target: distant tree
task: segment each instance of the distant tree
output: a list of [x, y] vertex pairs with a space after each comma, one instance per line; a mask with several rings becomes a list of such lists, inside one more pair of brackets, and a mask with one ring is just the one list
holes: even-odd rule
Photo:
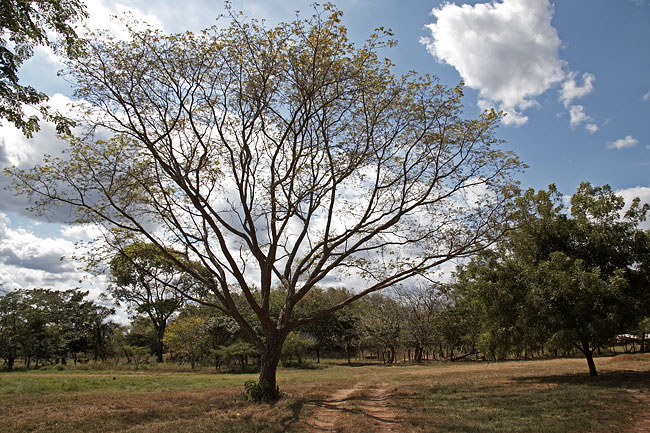
[[[38, 106], [44, 119], [55, 122], [58, 132], [68, 132], [72, 122], [57, 113], [52, 113], [48, 107], [41, 104], [48, 99], [47, 95], [38, 91], [32, 87], [19, 84], [18, 70], [23, 63], [32, 56], [35, 46], [49, 46], [62, 50], [69, 56], [74, 56], [79, 53], [80, 45], [73, 24], [87, 17], [86, 6], [82, 0], [1, 0], [0, 9], [0, 119], [6, 119], [12, 123], [28, 137], [39, 129], [38, 118], [34, 116], [26, 117], [22, 105]], [[57, 35], [58, 43], [51, 40], [48, 33]]]
[[107, 319], [114, 313], [116, 309], [99, 306], [91, 315], [92, 327], [92, 339], [93, 357], [95, 362], [101, 359], [105, 360], [111, 350], [111, 343], [117, 324]]
[[[511, 176], [522, 166], [514, 154], [501, 150], [493, 133], [500, 116], [489, 111], [472, 120], [462, 119], [462, 87], [446, 88], [430, 77], [412, 73], [396, 78], [391, 63], [378, 55], [381, 49], [394, 45], [389, 32], [377, 31], [358, 49], [350, 43], [338, 9], [327, 3], [310, 17], [270, 28], [232, 13], [230, 27], [216, 26], [202, 33], [169, 35], [154, 30], [134, 31], [129, 42], [95, 37], [69, 67], [79, 96], [95, 106], [86, 125], [115, 133], [107, 142], [86, 137], [71, 139], [69, 154], [63, 159], [53, 158], [28, 173], [10, 169], [18, 188], [32, 197], [37, 211], [63, 201], [76, 209], [75, 220], [103, 225], [109, 244], [122, 246], [127, 238], [154, 244], [213, 295], [213, 307], [233, 317], [260, 354], [259, 396], [271, 401], [279, 396], [275, 373], [287, 335], [369, 294], [421, 275], [452, 259], [472, 255], [500, 238], [504, 219], [508, 218], [514, 182]], [[330, 280], [348, 278], [351, 271], [365, 284], [346, 299], [310, 317], [294, 318], [292, 312], [312, 289]], [[279, 283], [285, 288], [285, 298], [277, 320], [270, 316], [271, 291]], [[237, 292], [248, 305], [244, 312], [234, 300]], [[175, 247], [187, 255], [185, 262], [174, 256]], [[248, 310], [255, 314], [252, 322], [244, 315]]]
[[6, 360], [9, 369], [13, 368], [16, 357], [20, 355], [24, 358], [28, 367], [34, 359], [37, 365], [42, 359], [64, 363], [70, 355], [76, 363], [78, 353], [84, 353], [92, 349], [94, 335], [93, 330], [98, 321], [103, 322], [112, 311], [85, 299], [89, 292], [75, 289], [63, 291], [44, 289], [11, 291], [0, 298], [0, 352]]
[[169, 348], [172, 354], [181, 356], [185, 358], [190, 362], [192, 370], [194, 370], [197, 362], [199, 362], [207, 352], [207, 336], [205, 323], [204, 319], [198, 316], [182, 316], [172, 322], [164, 338], [164, 342]]
[[204, 323], [205, 334], [208, 340], [207, 346], [209, 354], [214, 358], [214, 367], [218, 370], [224, 358], [228, 358], [230, 354], [223, 356], [222, 348], [229, 346], [234, 343], [239, 339], [243, 338], [241, 331], [237, 323], [230, 317], [220, 314], [212, 314], [206, 317]]
[[25, 314], [28, 307], [24, 301], [24, 291], [10, 291], [2, 294], [0, 298], [0, 356], [4, 359], [7, 369], [11, 371], [14, 367], [15, 361], [21, 353], [23, 347], [27, 324]]
[[163, 253], [154, 244], [134, 243], [121, 249], [110, 262], [111, 283], [108, 287], [108, 292], [115, 298], [118, 303], [122, 302], [126, 304], [133, 313], [146, 315], [150, 319], [156, 332], [157, 343], [156, 350], [157, 362], [163, 362], [163, 341], [168, 321], [179, 309], [183, 303], [183, 295], [177, 290], [183, 284], [180, 271], [176, 264], [168, 255]]
[[363, 334], [362, 338], [365, 346], [374, 347], [384, 363], [391, 364], [395, 362], [398, 348], [401, 347], [402, 341], [401, 337], [402, 329], [404, 325], [402, 311], [401, 307], [396, 300], [379, 294], [375, 294], [366, 300], [360, 322], [363, 330]]
[[294, 358], [297, 365], [303, 364], [303, 360], [309, 351], [311, 351], [316, 343], [316, 341], [314, 337], [310, 335], [301, 333], [293, 332], [288, 336], [283, 349], [281, 358], [283, 365], [292, 365]]
[[148, 347], [150, 354], [157, 354], [158, 342], [158, 334], [149, 317], [143, 316], [130, 316], [130, 322], [126, 327], [122, 329], [123, 335], [119, 342], [121, 347], [127, 346], [140, 347]]
[[397, 292], [399, 302], [402, 308], [402, 324], [403, 340], [406, 345], [414, 349], [413, 357], [416, 362], [422, 362], [425, 349], [432, 346], [436, 341], [438, 336], [436, 326], [439, 320], [439, 316], [445, 305], [444, 301], [438, 287], [430, 286], [404, 289]]
[[[353, 306], [333, 312], [303, 327], [302, 332], [314, 338], [310, 345], [316, 353], [317, 363], [320, 363], [321, 353], [323, 349], [332, 349], [338, 346], [346, 350], [348, 361], [351, 344], [356, 335], [355, 326], [359, 318], [357, 309]], [[343, 301], [351, 296], [351, 292], [345, 289], [330, 288], [325, 290], [319, 288], [315, 288], [306, 295], [304, 300], [295, 310], [295, 317], [311, 317], [319, 312]]]

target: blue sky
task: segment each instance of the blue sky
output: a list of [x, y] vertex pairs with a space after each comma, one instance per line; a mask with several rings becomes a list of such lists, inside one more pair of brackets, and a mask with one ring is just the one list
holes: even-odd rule
[[[338, 3], [351, 39], [359, 44], [378, 26], [392, 29], [399, 44], [383, 54], [392, 59], [399, 74], [411, 70], [438, 76], [443, 84], [454, 87], [462, 79], [467, 85], [464, 103], [468, 117], [477, 115], [482, 108], [494, 107], [508, 113], [497, 134], [506, 142], [504, 147], [515, 151], [529, 167], [520, 177], [523, 187], [543, 188], [554, 182], [564, 194], [571, 194], [580, 182], [607, 183], [627, 199], [637, 195], [650, 202], [650, 48], [650, 0], [508, 0], [496, 1], [350, 0]], [[49, 223], [32, 217], [24, 209], [27, 203], [4, 190], [0, 194], [0, 284], [8, 288], [52, 287], [65, 288], [77, 286], [84, 277], [71, 260], [75, 242], [92, 236], [92, 229]], [[196, 31], [213, 24], [222, 9], [219, 2], [191, 0], [180, 2], [168, 0], [135, 1], [87, 0], [90, 28], [110, 28], [119, 33], [119, 26], [107, 18], [127, 11], [168, 32]], [[52, 126], [44, 124], [41, 132], [29, 141], [5, 122], [0, 128], [0, 164], [27, 167], [39, 161], [44, 153], [55, 154], [65, 145], [55, 139]], [[61, 108], [73, 98], [69, 84], [56, 73], [62, 66], [48, 49], [38, 49], [35, 56], [20, 71], [22, 80], [53, 96], [52, 104]], [[311, 14], [310, 0], [232, 0], [233, 8], [271, 24], [294, 19], [296, 10]], [[80, 285], [97, 293], [104, 282], [90, 279]], [[9, 183], [2, 178], [0, 187]]]

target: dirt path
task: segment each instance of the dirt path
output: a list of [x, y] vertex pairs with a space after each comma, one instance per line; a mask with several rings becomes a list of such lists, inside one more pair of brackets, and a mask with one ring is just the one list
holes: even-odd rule
[[[369, 419], [373, 426], [372, 433], [398, 433], [399, 421], [394, 411], [388, 404], [390, 394], [385, 384], [375, 387], [367, 387], [357, 383], [354, 387], [339, 390], [318, 406], [311, 423], [313, 433], [332, 432], [337, 432], [337, 421], [340, 415], [345, 412], [357, 413]], [[360, 405], [353, 405], [353, 394], [361, 394], [357, 401]]]

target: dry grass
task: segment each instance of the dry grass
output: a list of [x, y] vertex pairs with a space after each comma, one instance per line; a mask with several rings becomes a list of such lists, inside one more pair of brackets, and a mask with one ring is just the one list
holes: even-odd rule
[[360, 384], [360, 390], [353, 392], [333, 424], [340, 433], [372, 432], [373, 420], [368, 410], [375, 391], [380, 388], [387, 390], [385, 401], [401, 424], [392, 431], [411, 432], [613, 432], [634, 431], [634, 414], [647, 409], [635, 394], [650, 393], [650, 364], [644, 360], [623, 358], [613, 362], [599, 359], [600, 377], [588, 378], [584, 360], [562, 360], [494, 363], [464, 363], [387, 367], [376, 365], [351, 367], [331, 364], [321, 369], [279, 371], [280, 386], [287, 396], [274, 405], [248, 403], [241, 395], [244, 381], [255, 375], [226, 375], [199, 373], [144, 373], [110, 372], [0, 373], [0, 431], [5, 432], [238, 432], [313, 432], [313, 419], [318, 410], [335, 391]]

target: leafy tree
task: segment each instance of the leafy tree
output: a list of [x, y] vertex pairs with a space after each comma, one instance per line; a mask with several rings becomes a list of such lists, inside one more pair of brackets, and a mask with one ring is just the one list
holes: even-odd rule
[[23, 343], [23, 338], [26, 331], [26, 319], [25, 314], [27, 306], [24, 302], [24, 291], [15, 291], [4, 293], [0, 299], [0, 356], [4, 359], [8, 370], [12, 371], [15, 361], [21, 352]]
[[205, 318], [204, 327], [206, 335], [208, 339], [208, 351], [214, 358], [214, 366], [218, 370], [224, 358], [230, 359], [232, 352], [223, 356], [221, 349], [234, 343], [242, 337], [240, 329], [236, 322], [230, 317], [220, 314], [215, 315], [213, 314]]
[[13, 369], [14, 361], [19, 355], [25, 358], [28, 368], [34, 359], [37, 365], [42, 360], [54, 360], [65, 364], [67, 356], [72, 356], [76, 363], [78, 353], [83, 353], [93, 348], [94, 328], [99, 322], [103, 323], [112, 311], [85, 299], [89, 292], [74, 290], [59, 291], [44, 289], [34, 289], [32, 290], [19, 290], [5, 294], [0, 300], [0, 352], [5, 359], [9, 369]]
[[292, 332], [287, 338], [284, 345], [281, 357], [283, 365], [290, 365], [295, 357], [296, 365], [301, 365], [305, 356], [313, 348], [316, 343], [314, 337], [302, 333]]
[[105, 360], [111, 351], [111, 342], [117, 325], [113, 322], [108, 320], [109, 316], [115, 313], [115, 309], [101, 306], [98, 306], [95, 311], [91, 313], [92, 329], [92, 344], [94, 360], [96, 362], [100, 359]]
[[573, 345], [584, 354], [588, 364], [590, 375], [595, 376], [597, 372], [593, 359], [593, 351], [606, 344], [618, 333], [626, 329], [634, 320], [634, 310], [635, 300], [626, 294], [627, 284], [622, 270], [617, 270], [608, 278], [603, 278], [600, 268], [587, 270], [583, 261], [579, 259], [571, 259], [561, 252], [554, 252], [548, 261], [541, 263], [532, 276], [529, 296], [530, 308], [535, 314], [535, 326], [546, 331], [549, 340], [565, 341]]
[[626, 210], [622, 198], [613, 193], [609, 186], [597, 187], [583, 182], [572, 197], [570, 214], [564, 211], [562, 195], [552, 186], [546, 191], [527, 191], [519, 200], [519, 225], [508, 237], [499, 250], [484, 253], [469, 264], [459, 273], [459, 284], [481, 312], [483, 346], [503, 356], [508, 352], [548, 345], [556, 347], [572, 345], [585, 355], [591, 376], [597, 374], [593, 358], [594, 351], [638, 321], [643, 298], [647, 295], [647, 285], [639, 284], [648, 252], [647, 234], [638, 228], [648, 212], [648, 206], [635, 199]]
[[158, 335], [150, 319], [145, 316], [134, 316], [130, 318], [130, 322], [126, 327], [122, 329], [123, 333], [123, 338], [120, 339], [120, 350], [124, 352], [123, 347], [127, 346], [140, 347], [147, 347], [149, 350], [149, 354], [154, 354], [157, 352], [158, 344]]
[[[304, 326], [302, 332], [312, 337], [314, 341], [309, 344], [316, 351], [317, 363], [319, 363], [322, 349], [331, 349], [339, 346], [346, 350], [347, 358], [350, 363], [349, 353], [351, 344], [356, 336], [356, 324], [359, 318], [357, 310], [351, 307], [347, 308], [330, 313], [319, 320]], [[350, 297], [351, 293], [346, 289], [330, 288], [326, 290], [314, 288], [305, 297], [302, 303], [296, 308], [295, 315], [299, 317], [310, 317], [321, 311], [339, 303]]]
[[206, 329], [204, 319], [198, 316], [184, 316], [178, 318], [172, 322], [163, 340], [173, 354], [178, 354], [189, 360], [193, 371], [197, 362], [200, 361], [207, 351], [206, 338]]
[[168, 255], [163, 253], [154, 244], [133, 243], [120, 250], [113, 258], [110, 263], [111, 283], [107, 290], [117, 301], [126, 303], [133, 312], [146, 315], [151, 321], [156, 332], [157, 343], [156, 348], [157, 363], [163, 361], [163, 341], [168, 321], [173, 314], [178, 311], [183, 303], [183, 297], [177, 289], [182, 283], [178, 267]]
[[[394, 45], [389, 33], [378, 29], [359, 49], [349, 42], [340, 12], [327, 3], [311, 17], [269, 28], [256, 21], [245, 21], [232, 12], [230, 27], [213, 27], [204, 32], [169, 35], [153, 30], [133, 31], [131, 42], [97, 38], [89, 42], [86, 51], [70, 64], [78, 95], [97, 108], [87, 119], [88, 126], [114, 132], [109, 141], [93, 141], [88, 137], [70, 139], [69, 159], [52, 158], [29, 172], [12, 169], [16, 187], [31, 196], [36, 211], [46, 211], [52, 204], [64, 202], [76, 208], [75, 222], [94, 222], [106, 228], [106, 240], [114, 246], [135, 238], [155, 245], [216, 299], [206, 303], [234, 318], [261, 356], [260, 386], [266, 400], [277, 399], [276, 372], [285, 338], [298, 327], [312, 323], [366, 295], [423, 274], [448, 260], [473, 254], [500, 238], [512, 195], [512, 174], [521, 166], [515, 155], [502, 151], [493, 133], [500, 116], [490, 111], [473, 120], [462, 119], [462, 87], [446, 88], [430, 77], [412, 73], [396, 78], [390, 62], [379, 59], [378, 50]], [[368, 282], [344, 300], [309, 317], [295, 318], [292, 311], [319, 283], [348, 278], [351, 272]], [[270, 315], [271, 288], [280, 283], [286, 294], [277, 320]], [[249, 320], [234, 299], [239, 293], [255, 319]], [[178, 259], [172, 251], [182, 250], [186, 260]]]
[[228, 363], [239, 362], [240, 369], [244, 370], [249, 358], [254, 357], [259, 357], [259, 353], [256, 348], [246, 341], [239, 339], [230, 344], [221, 346], [214, 351], [220, 359], [224, 359]]
[[[31, 57], [35, 46], [47, 46], [60, 48], [69, 56], [78, 55], [80, 46], [73, 24], [87, 16], [85, 4], [80, 0], [3, 0], [0, 4], [0, 119], [6, 119], [12, 123], [28, 137], [39, 129], [37, 116], [24, 117], [23, 104], [34, 106], [38, 106], [44, 119], [55, 122], [58, 132], [69, 131], [72, 122], [57, 113], [52, 113], [48, 107], [40, 104], [48, 99], [46, 95], [29, 86], [19, 84], [18, 70], [23, 62]], [[49, 39], [48, 32], [55, 33], [59, 39], [59, 45]]]

